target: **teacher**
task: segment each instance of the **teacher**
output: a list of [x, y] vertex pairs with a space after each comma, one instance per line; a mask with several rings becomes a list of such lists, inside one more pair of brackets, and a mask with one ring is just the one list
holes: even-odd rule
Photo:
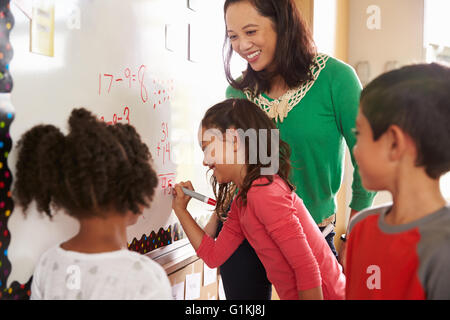
[[[366, 191], [362, 186], [356, 163], [352, 151], [356, 138], [353, 132], [358, 109], [361, 85], [352, 67], [328, 55], [317, 53], [311, 33], [300, 14], [293, 0], [226, 0], [224, 6], [226, 29], [224, 63], [226, 76], [230, 85], [226, 92], [227, 98], [241, 98], [251, 100], [263, 109], [276, 124], [282, 139], [290, 145], [292, 170], [291, 180], [296, 187], [296, 192], [303, 201], [319, 228], [323, 231], [329, 224], [336, 225], [336, 195], [342, 183], [345, 143], [349, 148], [354, 169], [352, 188], [351, 215], [371, 205], [375, 193]], [[249, 244], [245, 241], [220, 269], [227, 299], [270, 299], [271, 289], [260, 261]], [[230, 62], [234, 52], [248, 62], [247, 68], [239, 78], [233, 79], [230, 69]], [[212, 232], [221, 228], [221, 220], [213, 214], [206, 229]], [[335, 234], [333, 230], [326, 238], [332, 252], [338, 257], [333, 241]]]

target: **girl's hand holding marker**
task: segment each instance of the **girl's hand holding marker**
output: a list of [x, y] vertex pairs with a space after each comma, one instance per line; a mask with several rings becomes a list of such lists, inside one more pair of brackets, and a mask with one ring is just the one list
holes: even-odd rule
[[202, 239], [205, 233], [201, 227], [195, 221], [187, 210], [187, 206], [191, 198], [191, 196], [200, 200], [203, 201], [208, 198], [201, 195], [193, 191], [194, 189], [191, 182], [187, 181], [188, 182], [181, 182], [173, 186], [173, 196], [172, 207], [182, 226], [187, 235], [190, 242], [195, 250], [198, 249], [202, 241]]
[[187, 195], [198, 200], [211, 205], [214, 206], [216, 205], [216, 200], [213, 199], [203, 195], [191, 190], [184, 187], [182, 187], [182, 191]]
[[187, 181], [188, 182], [181, 182], [172, 187], [174, 192], [174, 197], [173, 201], [172, 206], [175, 211], [179, 209], [186, 210], [188, 204], [191, 198], [194, 198], [198, 200], [214, 206], [216, 204], [216, 200], [195, 192], [191, 182]]

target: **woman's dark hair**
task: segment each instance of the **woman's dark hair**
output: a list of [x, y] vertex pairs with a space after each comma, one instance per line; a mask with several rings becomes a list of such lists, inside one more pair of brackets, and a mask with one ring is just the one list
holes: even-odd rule
[[295, 88], [308, 81], [313, 79], [312, 73], [310, 69], [312, 65], [316, 65], [314, 61], [317, 51], [312, 35], [311, 31], [302, 17], [293, 0], [226, 0], [224, 6], [224, 16], [229, 6], [235, 3], [246, 1], [252, 4], [257, 10], [259, 14], [272, 20], [277, 36], [276, 50], [274, 59], [276, 70], [272, 72], [265, 70], [257, 72], [253, 70], [249, 64], [241, 79], [237, 81], [232, 77], [230, 69], [230, 64], [233, 51], [231, 44], [226, 33], [223, 49], [224, 63], [226, 77], [231, 86], [242, 91], [248, 88], [256, 95], [260, 93], [269, 91], [271, 87], [271, 80], [276, 76], [281, 76], [290, 88]]
[[367, 118], [373, 132], [374, 140], [378, 140], [388, 129], [392, 125], [396, 125], [412, 138], [415, 143], [417, 150], [416, 166], [424, 166], [428, 175], [435, 180], [450, 169], [450, 68], [437, 64], [420, 64], [408, 66], [383, 74], [367, 85], [362, 92], [360, 105], [363, 115]]
[[51, 207], [55, 209], [64, 208], [68, 214], [76, 218], [103, 217], [111, 210], [124, 214], [129, 210], [138, 215], [141, 211], [140, 206], [149, 207], [158, 181], [157, 175], [150, 165], [151, 154], [134, 128], [127, 124], [108, 125], [99, 121], [85, 108], [73, 109], [69, 121], [69, 132], [66, 136], [54, 125], [38, 125], [23, 134], [18, 144], [18, 158], [16, 168], [16, 180], [14, 190], [15, 199], [26, 211], [30, 203], [35, 199], [38, 212], [45, 212], [51, 219], [52, 215]]
[[[245, 177], [237, 199], [241, 199], [244, 205], [246, 205], [247, 197], [247, 193], [252, 185], [253, 181], [263, 176], [268, 180], [267, 185], [273, 182], [273, 175], [262, 175], [261, 169], [271, 167], [271, 163], [262, 164], [260, 157], [260, 152], [261, 144], [265, 144], [268, 157], [276, 156], [278, 161], [278, 170], [277, 174], [284, 180], [291, 190], [295, 189], [289, 178], [291, 168], [290, 159], [291, 154], [289, 145], [278, 137], [280, 135], [274, 134], [272, 130], [277, 130], [273, 121], [268, 117], [264, 111], [252, 102], [245, 99], [229, 99], [215, 105], [207, 110], [201, 122], [202, 130], [214, 129], [218, 129], [222, 134], [226, 134], [227, 129], [235, 129], [245, 133], [252, 131], [259, 133], [264, 130], [268, 135], [259, 135], [259, 138], [253, 140], [250, 138], [241, 137], [245, 145], [245, 162], [247, 165], [247, 173]], [[225, 217], [229, 206], [236, 192], [236, 186], [232, 183], [227, 183], [219, 184], [214, 176], [211, 176], [211, 182], [217, 201], [215, 212], [222, 219]], [[251, 161], [250, 146], [251, 143], [256, 143], [256, 151], [258, 155], [255, 161]], [[272, 139], [277, 139], [278, 148], [272, 149]], [[279, 154], [272, 155], [272, 151]]]

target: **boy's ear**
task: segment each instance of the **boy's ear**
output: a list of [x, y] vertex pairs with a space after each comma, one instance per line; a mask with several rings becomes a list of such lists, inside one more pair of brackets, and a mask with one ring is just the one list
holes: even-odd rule
[[394, 161], [399, 160], [405, 153], [407, 149], [408, 145], [407, 137], [405, 133], [401, 128], [396, 125], [391, 125], [386, 132], [387, 136], [387, 142], [389, 145], [389, 158]]

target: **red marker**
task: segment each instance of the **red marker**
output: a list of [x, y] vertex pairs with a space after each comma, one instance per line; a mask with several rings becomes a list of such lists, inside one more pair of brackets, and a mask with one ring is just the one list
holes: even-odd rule
[[[216, 204], [216, 200], [213, 199], [198, 193], [188, 189], [184, 187], [182, 187], [182, 191], [187, 195], [198, 200], [213, 206], [217, 205]], [[169, 187], [172, 187], [170, 184]]]

